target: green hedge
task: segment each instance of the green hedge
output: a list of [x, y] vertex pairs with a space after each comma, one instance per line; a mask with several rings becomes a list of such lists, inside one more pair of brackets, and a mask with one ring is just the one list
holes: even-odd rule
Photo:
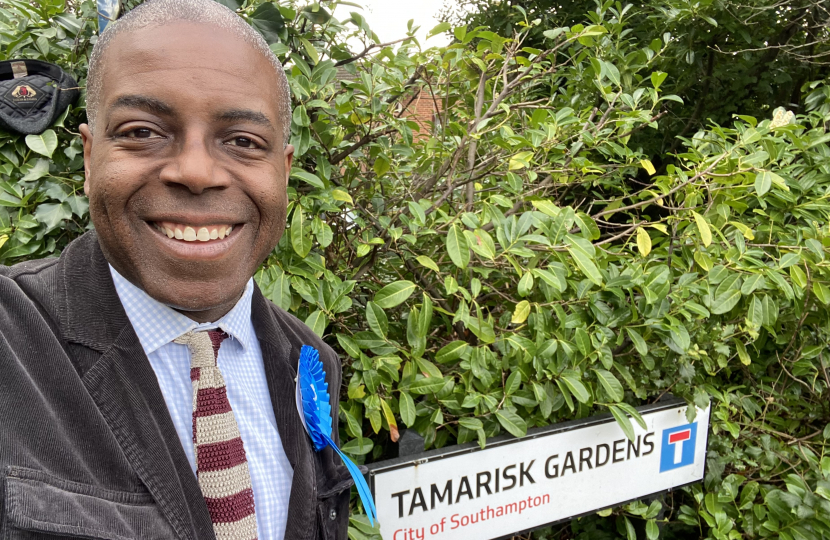
[[[436, 49], [412, 40], [398, 48], [376, 47], [357, 59], [343, 46], [350, 34], [371, 45], [376, 38], [358, 13], [341, 22], [330, 17], [332, 5], [225, 1], [261, 31], [287, 66], [294, 99], [292, 133], [297, 157], [289, 189], [289, 229], [256, 278], [266, 295], [304, 321], [342, 354], [344, 374], [341, 420], [344, 449], [362, 463], [393, 455], [400, 428], [417, 429], [430, 448], [486, 439], [505, 432], [520, 436], [533, 427], [610, 411], [628, 434], [640, 420], [633, 408], [672, 393], [702, 407], [713, 404], [706, 482], [668, 495], [662, 502], [630, 504], [572, 522], [560, 530], [534, 532], [534, 538], [684, 537], [808, 539], [830, 537], [830, 380], [826, 344], [830, 335], [830, 269], [827, 262], [830, 171], [830, 87], [820, 80], [804, 86], [808, 111], [795, 117], [779, 110], [774, 119], [737, 116], [732, 126], [713, 125], [682, 141], [678, 155], [646, 155], [637, 140], [656, 129], [680, 98], [660, 92], [666, 75], [654, 69], [654, 60], [674, 45], [669, 41], [642, 43], [627, 33], [623, 15], [607, 5], [586, 16], [584, 25], [544, 29], [545, 50], [522, 46], [523, 34], [535, 29], [532, 20], [515, 36], [499, 36], [485, 28], [454, 28], [455, 43]], [[0, 133], [0, 262], [5, 263], [53, 255], [89, 227], [78, 126], [85, 116], [81, 102], [40, 137]], [[39, 7], [11, 0], [0, 6], [3, 58], [38, 58], [62, 64], [84, 86], [87, 56], [95, 39], [94, 2], [39, 1]], [[418, 99], [435, 103], [435, 124], [424, 128], [407, 116]], [[350, 535], [354, 539], [375, 537], [356, 505]]]

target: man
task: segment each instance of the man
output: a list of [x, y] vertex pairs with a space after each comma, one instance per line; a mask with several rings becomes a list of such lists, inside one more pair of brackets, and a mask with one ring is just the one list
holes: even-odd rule
[[89, 125], [82, 125], [87, 192], [94, 229], [68, 246], [59, 259], [33, 261], [0, 270], [0, 509], [3, 538], [53, 538], [58, 537], [162, 539], [346, 539], [350, 476], [330, 448], [316, 454], [302, 424], [295, 402], [295, 379], [300, 348], [309, 344], [318, 350], [327, 372], [335, 434], [341, 373], [337, 355], [299, 320], [265, 300], [251, 277], [282, 236], [286, 214], [286, 186], [292, 159], [288, 86], [282, 68], [260, 36], [230, 10], [211, 0], [150, 0], [110, 26], [97, 43], [90, 60], [87, 107]]

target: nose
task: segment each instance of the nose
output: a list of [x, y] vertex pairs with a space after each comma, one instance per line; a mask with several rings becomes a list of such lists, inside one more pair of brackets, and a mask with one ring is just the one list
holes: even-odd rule
[[179, 145], [175, 146], [175, 153], [161, 171], [160, 179], [168, 185], [179, 185], [185, 187], [192, 193], [197, 195], [210, 188], [222, 188], [227, 187], [227, 180], [217, 167], [208, 142], [205, 137], [198, 133], [187, 134]]

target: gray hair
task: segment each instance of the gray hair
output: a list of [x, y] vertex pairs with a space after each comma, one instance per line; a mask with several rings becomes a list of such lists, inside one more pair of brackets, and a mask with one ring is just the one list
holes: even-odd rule
[[278, 112], [283, 129], [284, 142], [287, 146], [291, 131], [291, 106], [289, 85], [281, 63], [260, 34], [233, 11], [213, 0], [149, 0], [126, 14], [119, 20], [110, 24], [97, 41], [90, 56], [87, 85], [87, 115], [90, 128], [94, 132], [101, 97], [104, 57], [109, 44], [119, 35], [153, 26], [159, 26], [180, 21], [186, 21], [211, 25], [228, 31], [248, 44], [270, 61], [276, 72], [278, 91]]

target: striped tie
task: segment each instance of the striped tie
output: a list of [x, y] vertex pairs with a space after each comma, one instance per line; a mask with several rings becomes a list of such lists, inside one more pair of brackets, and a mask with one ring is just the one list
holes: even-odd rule
[[188, 332], [173, 341], [187, 345], [191, 354], [191, 377], [193, 392], [193, 439], [196, 449], [197, 477], [210, 514], [217, 540], [256, 540], [257, 529], [252, 485], [245, 452], [237, 423], [226, 394], [226, 384], [217, 365], [218, 351], [227, 334], [217, 329], [205, 332]]

